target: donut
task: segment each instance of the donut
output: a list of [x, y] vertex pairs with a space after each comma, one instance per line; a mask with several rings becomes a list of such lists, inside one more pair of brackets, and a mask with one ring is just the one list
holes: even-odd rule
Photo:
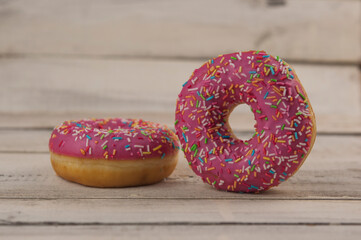
[[95, 119], [75, 121], [67, 121], [55, 128], [52, 133], [49, 142], [50, 155], [52, 167], [59, 176], [69, 181], [93, 187], [123, 187], [145, 185], [156, 183], [169, 176], [173, 171], [177, 163], [177, 155], [179, 147], [178, 140], [175, 134], [165, 126], [155, 123], [138, 119], [109, 118], [111, 119]]
[[[175, 129], [181, 143], [181, 148], [184, 153], [190, 167], [205, 182], [217, 189], [234, 192], [262, 192], [285, 181], [295, 173], [303, 163], [312, 149], [316, 135], [315, 116], [306, 93], [292, 67], [280, 58], [272, 56], [263, 51], [249, 51], [222, 55], [210, 60], [194, 71], [190, 78], [183, 86], [177, 100], [175, 118]], [[238, 139], [232, 130], [228, 120], [233, 109], [238, 105], [244, 103], [249, 105], [256, 121], [254, 136], [247, 140]]]

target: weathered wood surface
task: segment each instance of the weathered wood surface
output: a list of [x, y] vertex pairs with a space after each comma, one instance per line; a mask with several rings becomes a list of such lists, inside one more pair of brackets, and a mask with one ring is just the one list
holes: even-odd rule
[[244, 239], [268, 239], [287, 240], [291, 239], [295, 240], [314, 239], [341, 240], [355, 239], [361, 235], [361, 230], [360, 226], [350, 226], [340, 225], [322, 226], [310, 224], [305, 226], [303, 225], [293, 225], [289, 226], [281, 225], [226, 225], [221, 225], [146, 225], [105, 225], [75, 226], [21, 226], [0, 226], [0, 237], [6, 237], [6, 239], [34, 239], [38, 240], [47, 239], [52, 239], [56, 236], [68, 239], [85, 240], [100, 239], [125, 239], [129, 240], [138, 239], [156, 239], [161, 240], [178, 239], [182, 240], [187, 239], [205, 240], [214, 239], [228, 240], [229, 239], [237, 239], [241, 236]]
[[[0, 105], [0, 112], [16, 113], [37, 112], [111, 112], [115, 113], [128, 112], [145, 112], [149, 113], [160, 112], [174, 113], [176, 99], [184, 83], [191, 74], [193, 70], [201, 65], [203, 61], [185, 61], [181, 60], [169, 61], [161, 60], [157, 61], [151, 60], [95, 60], [33, 58], [29, 59], [0, 59], [0, 79], [1, 83], [0, 94], [1, 98]], [[307, 92], [314, 110], [317, 115], [338, 119], [341, 114], [345, 118], [361, 118], [361, 85], [360, 72], [358, 66], [333, 66], [323, 65], [293, 64]], [[250, 112], [245, 108], [243, 112]]]
[[159, 199], [163, 198], [172, 199], [294, 199], [352, 199], [361, 200], [361, 163], [360, 159], [361, 153], [361, 136], [318, 136], [312, 153], [297, 174], [281, 185], [262, 194], [235, 194], [216, 191], [204, 183], [189, 169], [185, 159], [181, 157], [174, 173], [167, 179], [159, 184], [137, 188], [109, 189], [90, 188], [68, 182], [56, 176], [51, 166], [47, 147], [49, 131], [5, 131], [6, 134], [0, 134], [0, 198], [17, 198], [21, 199], [46, 198], [52, 199], [65, 198], [77, 199], [82, 198], [120, 198], [124, 199], [153, 198]]
[[[237, 239], [358, 239], [361, 234], [361, 80], [360, 72], [361, 54], [361, 0], [296, 0], [274, 1], [263, 0], [229, 1], [204, 0], [196, 1], [98, 1], [75, 0], [57, 1], [35, 0], [30, 3], [24, 0], [0, 1], [0, 239], [47, 239], [51, 238], [84, 239], [112, 238], [137, 239]], [[201, 181], [188, 167], [182, 156], [174, 173], [164, 181], [150, 186], [116, 189], [91, 188], [68, 182], [55, 175], [50, 163], [47, 146], [51, 128], [65, 120], [95, 117], [135, 117], [162, 123], [173, 127], [175, 102], [182, 85], [193, 71], [208, 58], [224, 53], [249, 49], [263, 49], [284, 58], [294, 66], [307, 92], [316, 114], [319, 134], [312, 152], [297, 174], [278, 187], [261, 194], [239, 194], [216, 191]], [[233, 113], [230, 120], [233, 129], [242, 136], [252, 131], [253, 116], [244, 108]]]
[[107, 189], [91, 188], [68, 182], [55, 175], [51, 167], [47, 147], [50, 129], [33, 127], [24, 130], [7, 128], [0, 130], [0, 236], [11, 239], [34, 238], [65, 237], [81, 239], [90, 239], [98, 237], [123, 237], [127, 239], [174, 239], [180, 238], [199, 239], [213, 237], [221, 239], [233, 239], [241, 235], [246, 238], [260, 237], [272, 239], [302, 239], [306, 237], [321, 239], [351, 239], [359, 236], [361, 229], [361, 164], [360, 160], [361, 150], [361, 136], [319, 134], [312, 153], [297, 174], [278, 187], [261, 194], [240, 194], [220, 192], [201, 182], [187, 166], [185, 159], [181, 157], [175, 172], [163, 182], [148, 186], [118, 189]]
[[361, 201], [334, 201], [330, 200], [314, 201], [261, 200], [261, 201], [252, 200], [186, 199], [188, 200], [179, 199], [175, 200], [167, 199], [81, 199], [75, 201], [71, 199], [58, 199], [54, 200], [42, 199], [27, 200], [0, 199], [0, 225], [23, 224], [36, 224], [57, 223], [66, 225], [77, 224], [122, 224], [173, 224], [177, 223], [190, 224], [220, 224], [224, 223], [257, 224], [276, 224], [280, 225], [295, 224], [313, 224], [317, 225], [334, 224], [357, 224], [361, 226]]
[[12, 1], [2, 1], [0, 7], [0, 31], [2, 36], [0, 40], [0, 54], [7, 56], [18, 55], [66, 55], [87, 57], [100, 56], [108, 57], [117, 56], [127, 56], [187, 58], [212, 57], [224, 53], [249, 49], [263, 49], [292, 60], [328, 62], [326, 61], [359, 63], [361, 59], [360, 41], [361, 23], [360, 18], [361, 0], [313, 0], [301, 1], [297, 0], [277, 1], [285, 4], [271, 5], [272, 1], [260, 0], [234, 1], [219, 1], [215, 0], [187, 1], [92, 1], [82, 0], [54, 1], [38, 0], [30, 2], [23, 0]]

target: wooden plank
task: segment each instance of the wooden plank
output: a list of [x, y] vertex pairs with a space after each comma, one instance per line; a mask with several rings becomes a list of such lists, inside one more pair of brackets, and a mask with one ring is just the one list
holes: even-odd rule
[[[174, 113], [176, 99], [182, 85], [195, 68], [201, 66], [201, 61], [108, 60], [91, 60], [37, 59], [0, 59], [0, 78], [2, 82], [0, 90], [0, 112], [7, 113], [22, 113], [36, 112], [43, 113], [92, 112], [103, 113], [110, 112], [118, 114], [122, 112], [155, 113], [153, 112]], [[308, 94], [317, 116], [325, 116], [330, 119], [349, 118], [361, 119], [361, 86], [360, 71], [357, 66], [338, 66], [293, 64]], [[249, 109], [245, 108], [239, 113], [249, 113]]]
[[[11, 153], [0, 153], [0, 198], [24, 199], [37, 198], [55, 199], [62, 198], [70, 199], [85, 198], [152, 199], [276, 199], [348, 199], [361, 200], [361, 180], [360, 176], [361, 170], [361, 136], [319, 136], [316, 140], [314, 148], [311, 154], [297, 174], [281, 185], [262, 194], [238, 194], [216, 191], [206, 184], [190, 170], [185, 159], [181, 156], [174, 173], [163, 182], [153, 185], [141, 187], [117, 189], [109, 189], [91, 188], [68, 182], [56, 176], [51, 166], [48, 154]], [[23, 150], [31, 151], [31, 145], [36, 149], [46, 151], [47, 143], [47, 137], [40, 141], [25, 135], [8, 141], [17, 141], [12, 143], [6, 143], [6, 139], [0, 140], [1, 151], [19, 151]]]
[[[360, 62], [361, 57], [360, 42], [360, 33], [361, 29], [360, 14], [361, 2], [357, 0], [311, 0], [305, 1], [289, 0], [278, 6], [273, 6], [265, 0], [230, 1], [224, 2], [213, 0], [165, 2], [161, 0], [136, 2], [96, 1], [81, 0], [73, 1], [54, 1], [38, 0], [28, 4], [26, 0], [4, 1], [0, 7], [1, 14], [0, 39], [0, 53], [4, 55], [30, 54], [100, 56], [201, 57], [209, 57], [242, 49], [264, 49], [289, 59], [308, 61]], [[342, 18], [341, 22], [335, 16]]]
[[49, 224], [71, 225], [76, 224], [89, 224], [96, 225], [97, 223], [108, 224], [174, 224], [179, 223], [191, 225], [196, 224], [238, 224], [275, 224], [279, 225], [296, 224], [313, 224], [317, 225], [334, 224], [361, 224], [361, 201], [327, 200], [320, 201], [284, 200], [264, 200], [260, 201], [254, 200], [215, 200], [211, 199], [205, 200], [179, 199], [175, 201], [168, 199], [76, 199], [38, 200], [30, 200], [0, 199], [0, 221], [1, 225], [26, 224], [36, 225]]
[[6, 239], [34, 239], [38, 240], [45, 239], [61, 238], [82, 240], [83, 239], [89, 240], [96, 239], [120, 238], [129, 240], [136, 239], [156, 239], [160, 240], [179, 239], [195, 239], [199, 240], [220, 239], [237, 239], [240, 235], [245, 239], [268, 239], [287, 240], [291, 239], [295, 240], [314, 239], [322, 240], [357, 239], [361, 233], [361, 228], [358, 226], [317, 226], [313, 225], [305, 226], [287, 226], [271, 225], [255, 226], [251, 225], [247, 226], [241, 225], [199, 226], [189, 225], [184, 226], [162, 225], [158, 226], [150, 225], [134, 226], [34, 226], [27, 226], [23, 227], [15, 226], [0, 226], [0, 237], [6, 237]]
[[35, 153], [48, 153], [48, 145], [49, 137], [52, 131], [46, 130], [27, 130], [23, 131], [5, 130], [0, 130], [0, 145], [2, 145], [0, 148], [0, 152], [12, 152]]
[[[52, 129], [57, 125], [66, 120], [74, 120], [88, 118], [124, 117], [127, 118], [139, 118], [164, 124], [172, 128], [174, 123], [174, 112], [129, 112], [125, 111], [125, 112], [102, 113], [96, 112], [70, 112], [56, 113], [52, 112], [10, 113], [6, 113], [0, 114], [0, 130], [41, 130], [43, 129], [48, 130]], [[323, 115], [316, 115], [317, 125], [317, 132], [321, 134], [361, 134], [361, 117], [357, 116]], [[249, 135], [253, 130], [253, 116], [247, 112], [239, 111], [237, 107], [230, 117], [230, 121], [232, 128], [237, 133], [244, 132]]]

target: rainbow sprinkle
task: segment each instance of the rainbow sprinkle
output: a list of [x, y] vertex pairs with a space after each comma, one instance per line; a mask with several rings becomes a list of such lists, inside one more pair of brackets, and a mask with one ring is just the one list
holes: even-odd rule
[[140, 119], [131, 119], [113, 118], [111, 119], [95, 119], [75, 121], [67, 121], [54, 129], [49, 143], [49, 147], [51, 151], [58, 154], [97, 159], [125, 160], [128, 159], [141, 159], [159, 157], [162, 159], [168, 154], [175, 153], [179, 148], [178, 140], [175, 134], [165, 126]]
[[[223, 55], [212, 59], [196, 70], [185, 84], [177, 100], [175, 128], [181, 142], [182, 149], [192, 170], [205, 182], [220, 190], [239, 192], [257, 192], [266, 190], [288, 179], [300, 166], [311, 149], [315, 127], [312, 109], [306, 94], [291, 67], [278, 57], [274, 58], [263, 51], [249, 51]], [[231, 108], [242, 103], [248, 104], [254, 114], [257, 125], [254, 136], [246, 141], [235, 138], [228, 126], [227, 121]]]

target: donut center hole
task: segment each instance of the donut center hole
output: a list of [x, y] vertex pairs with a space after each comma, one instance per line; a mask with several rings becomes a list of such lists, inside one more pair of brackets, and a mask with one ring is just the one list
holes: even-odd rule
[[255, 127], [256, 121], [255, 121], [253, 112], [251, 110], [250, 106], [246, 104], [241, 104], [237, 106], [236, 106], [231, 113], [228, 120], [229, 125], [235, 136], [239, 139], [243, 141], [246, 141], [252, 138], [256, 131], [255, 132]]

